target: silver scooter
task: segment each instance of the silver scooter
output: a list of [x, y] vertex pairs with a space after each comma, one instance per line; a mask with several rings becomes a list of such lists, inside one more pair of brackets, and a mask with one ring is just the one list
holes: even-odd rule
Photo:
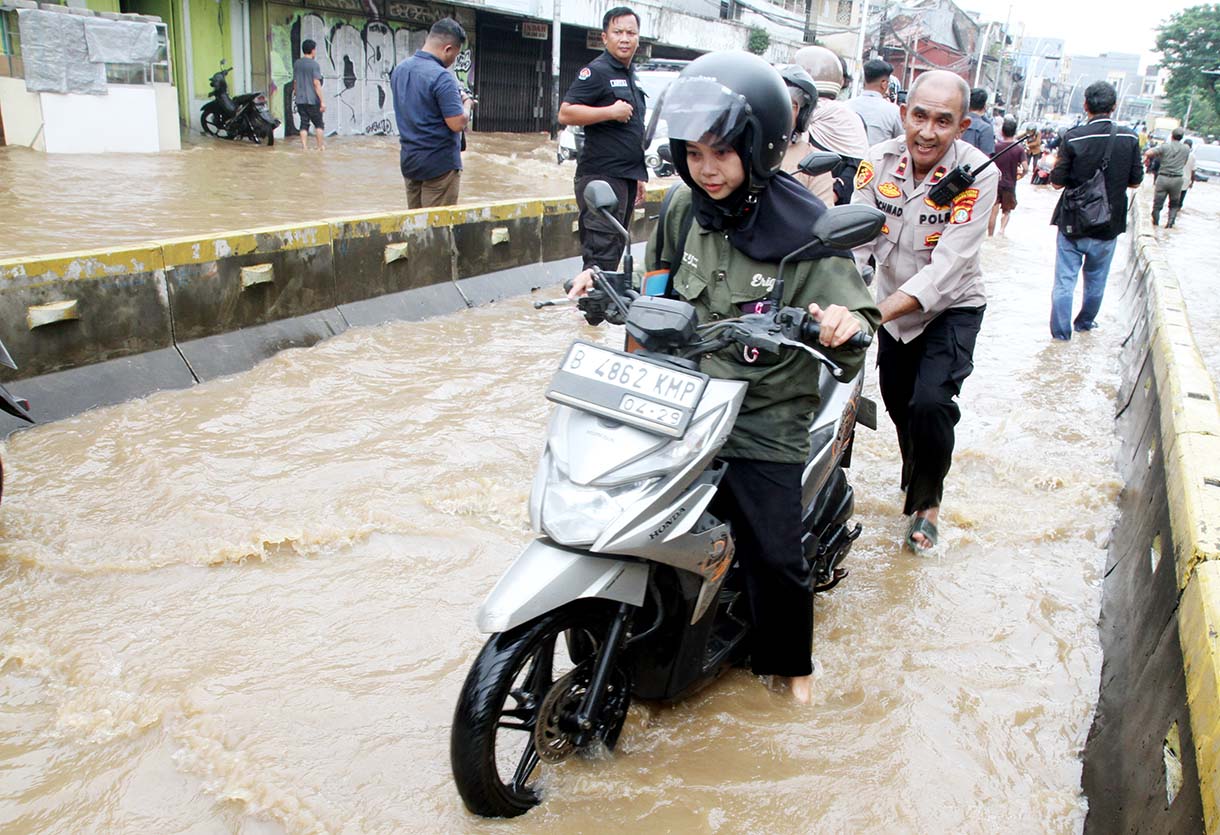
[[[681, 300], [639, 294], [627, 289], [631, 268], [629, 247], [622, 273], [595, 272], [595, 287], [582, 309], [621, 325], [642, 348], [630, 354], [577, 339], [561, 362], [545, 396], [556, 404], [530, 496], [530, 521], [537, 535], [503, 575], [477, 614], [478, 627], [491, 636], [477, 657], [461, 691], [451, 731], [451, 766], [460, 795], [471, 812], [488, 817], [520, 816], [539, 802], [540, 763], [557, 763], [577, 752], [615, 747], [631, 699], [676, 701], [709, 684], [728, 668], [745, 663], [750, 627], [747, 600], [734, 579], [734, 542], [731, 528], [708, 510], [727, 465], [716, 458], [734, 424], [748, 385], [743, 381], [713, 378], [699, 371], [699, 357], [733, 344], [762, 352], [804, 350], [832, 373], [821, 375], [821, 405], [810, 426], [812, 450], [803, 473], [805, 552], [810, 565], [812, 591], [829, 589], [847, 574], [839, 566], [861, 529], [850, 525], [855, 499], [845, 474], [857, 422], [875, 429], [875, 405], [861, 395], [862, 374], [851, 383], [837, 382], [838, 367], [818, 350], [817, 325], [803, 308], [781, 307], [785, 258], [778, 267], [772, 310], [699, 326], [693, 306]], [[839, 249], [859, 246], [879, 233], [885, 215], [870, 207], [846, 206], [828, 210], [813, 227], [816, 240]], [[585, 200], [609, 216], [617, 200], [607, 183], [593, 182]]]

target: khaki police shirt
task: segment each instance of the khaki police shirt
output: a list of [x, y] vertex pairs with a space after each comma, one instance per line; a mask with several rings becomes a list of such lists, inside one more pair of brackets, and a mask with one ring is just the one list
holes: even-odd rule
[[935, 317], [949, 308], [983, 306], [986, 302], [981, 273], [979, 253], [995, 198], [1000, 174], [994, 165], [989, 166], [948, 206], [935, 206], [928, 197], [928, 191], [952, 169], [966, 162], [976, 171], [988, 157], [966, 142], [957, 139], [923, 182], [917, 182], [903, 137], [873, 145], [857, 174], [852, 202], [878, 207], [888, 216], [880, 234], [872, 242], [855, 250], [858, 261], [864, 264], [870, 254], [876, 259], [875, 293], [879, 302], [899, 290], [917, 299], [922, 309], [908, 313], [883, 325], [893, 337], [905, 343], [917, 338]]

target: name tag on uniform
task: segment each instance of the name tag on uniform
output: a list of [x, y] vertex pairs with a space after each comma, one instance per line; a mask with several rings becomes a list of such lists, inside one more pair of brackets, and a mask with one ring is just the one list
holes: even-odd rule
[[626, 79], [610, 79], [610, 87], [627, 87], [628, 83]]

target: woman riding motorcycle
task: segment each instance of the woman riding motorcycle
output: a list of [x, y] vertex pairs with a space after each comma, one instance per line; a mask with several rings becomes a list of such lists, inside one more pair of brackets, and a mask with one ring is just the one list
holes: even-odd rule
[[[675, 166], [685, 186], [678, 186], [648, 247], [647, 263], [671, 269], [669, 294], [692, 303], [702, 323], [768, 310], [780, 259], [813, 240], [811, 229], [825, 207], [780, 167], [793, 129], [792, 109], [783, 79], [767, 62], [745, 52], [705, 54], [688, 65], [667, 91], [661, 115], [666, 122]], [[801, 474], [810, 449], [808, 426], [819, 401], [819, 366], [806, 352], [793, 350], [776, 357], [733, 346], [703, 358], [701, 370], [713, 376], [746, 381], [749, 386], [739, 417], [721, 455], [729, 464], [711, 511], [733, 524], [738, 562], [752, 616], [751, 667], [756, 674], [784, 679], [799, 702], [811, 700], [813, 593], [801, 542]], [[849, 253], [816, 245], [793, 257], [785, 271], [781, 305], [806, 307], [820, 324], [822, 350], [852, 379], [864, 363], [864, 349], [842, 347], [857, 331], [877, 329], [881, 316]], [[591, 270], [575, 278], [569, 297], [585, 296], [593, 283]], [[694, 225], [682, 223], [692, 214]]]

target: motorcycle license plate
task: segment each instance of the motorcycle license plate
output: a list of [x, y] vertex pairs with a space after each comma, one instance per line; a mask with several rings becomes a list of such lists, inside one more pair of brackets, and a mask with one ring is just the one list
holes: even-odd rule
[[681, 437], [689, 424], [709, 379], [705, 374], [681, 370], [632, 354], [578, 341], [571, 345], [546, 394], [550, 400], [614, 419], [648, 431], [672, 437]]

